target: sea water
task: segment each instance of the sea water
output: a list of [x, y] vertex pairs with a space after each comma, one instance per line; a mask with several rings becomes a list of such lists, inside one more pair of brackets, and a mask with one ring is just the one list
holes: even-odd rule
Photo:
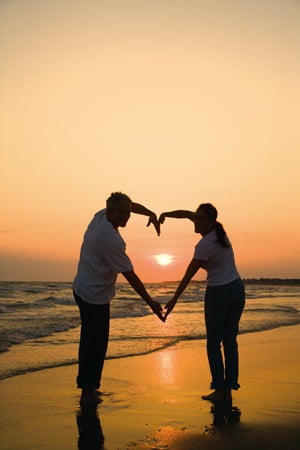
[[[73, 298], [71, 283], [37, 282], [0, 282], [0, 379], [47, 368], [73, 364], [77, 362], [78, 345], [80, 332], [80, 321], [78, 308]], [[204, 304], [205, 283], [191, 282], [179, 299], [175, 308], [165, 323], [161, 322], [150, 310], [143, 300], [135, 293], [128, 283], [117, 283], [117, 293], [111, 304], [111, 317], [110, 338], [107, 358], [119, 358], [145, 354], [159, 350], [186, 340], [205, 340], [205, 332], [203, 308]], [[250, 333], [285, 326], [300, 324], [300, 282], [282, 284], [275, 280], [262, 283], [246, 282], [246, 305], [240, 323], [240, 333]], [[164, 305], [170, 300], [178, 284], [174, 282], [150, 283], [145, 286], [152, 297]]]

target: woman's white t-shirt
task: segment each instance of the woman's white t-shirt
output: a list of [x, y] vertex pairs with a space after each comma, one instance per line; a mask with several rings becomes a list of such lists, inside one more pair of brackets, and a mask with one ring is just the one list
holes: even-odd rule
[[194, 259], [198, 259], [203, 261], [202, 267], [207, 271], [207, 286], [214, 286], [225, 285], [239, 278], [240, 277], [236, 267], [233, 250], [230, 241], [228, 240], [229, 247], [223, 247], [218, 241], [216, 232], [213, 230], [202, 238], [195, 247]]

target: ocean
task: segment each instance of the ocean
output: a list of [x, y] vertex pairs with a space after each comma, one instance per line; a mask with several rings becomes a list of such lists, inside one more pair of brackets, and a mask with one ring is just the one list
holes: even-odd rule
[[[73, 298], [71, 282], [0, 282], [0, 379], [53, 367], [76, 364], [80, 329], [79, 312]], [[205, 289], [205, 283], [193, 281], [188, 286], [165, 323], [161, 322], [127, 283], [117, 283], [117, 293], [111, 304], [111, 319], [110, 338], [107, 359], [142, 355], [159, 350], [186, 340], [204, 340], [206, 336], [204, 324], [203, 304]], [[252, 333], [284, 326], [300, 324], [300, 283], [285, 283], [270, 280], [269, 282], [246, 282], [246, 306], [240, 322], [240, 333]], [[144, 284], [153, 298], [164, 305], [172, 296], [178, 284], [174, 282]]]

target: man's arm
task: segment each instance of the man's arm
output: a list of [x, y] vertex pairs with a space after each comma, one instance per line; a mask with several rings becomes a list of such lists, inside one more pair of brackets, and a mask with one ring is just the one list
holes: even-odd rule
[[159, 223], [162, 224], [164, 223], [166, 217], [175, 218], [180, 218], [178, 219], [185, 218], [186, 218], [192, 221], [194, 221], [194, 219], [195, 213], [187, 210], [173, 210], [175, 211], [166, 212], [162, 213], [159, 218]]
[[134, 271], [128, 271], [122, 273], [123, 275], [127, 280], [133, 288], [144, 300], [149, 306], [152, 310], [159, 318], [160, 320], [165, 321], [165, 319], [162, 314], [163, 309], [159, 302], [154, 301], [150, 296], [146, 290], [142, 282], [139, 277], [138, 277]]
[[157, 219], [157, 218], [156, 214], [142, 205], [134, 202], [132, 202], [132, 209], [131, 209], [133, 213], [143, 215], [150, 217], [149, 218], [147, 225], [148, 227], [151, 223], [153, 224], [158, 235], [159, 237], [160, 233], [160, 225]]

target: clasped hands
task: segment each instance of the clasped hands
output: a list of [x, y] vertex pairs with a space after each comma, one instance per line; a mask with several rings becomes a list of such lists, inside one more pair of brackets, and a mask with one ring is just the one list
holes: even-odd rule
[[150, 300], [152, 301], [149, 303], [149, 305], [152, 310], [158, 317], [162, 322], [165, 322], [167, 318], [167, 317], [173, 309], [176, 303], [177, 299], [172, 299], [165, 305], [164, 309], [160, 303], [154, 300]]
[[147, 227], [151, 225], [152, 224], [154, 225], [157, 235], [160, 236], [160, 225], [164, 223], [166, 217], [165, 213], [160, 214], [159, 218], [157, 220], [157, 217], [155, 213], [151, 213], [151, 215], [149, 215], [148, 224], [147, 222]]
[[[167, 318], [168, 315], [170, 314], [174, 307], [177, 301], [177, 299], [172, 299], [165, 305], [164, 309], [160, 303], [154, 300], [149, 305], [154, 313], [156, 314], [161, 321], [165, 322]], [[160, 225], [164, 223], [165, 219], [166, 218], [165, 213], [160, 214], [159, 219], [157, 219], [156, 213], [152, 213], [149, 217], [148, 224], [147, 222], [147, 227], [153, 224], [155, 228], [157, 235], [160, 236]]]

